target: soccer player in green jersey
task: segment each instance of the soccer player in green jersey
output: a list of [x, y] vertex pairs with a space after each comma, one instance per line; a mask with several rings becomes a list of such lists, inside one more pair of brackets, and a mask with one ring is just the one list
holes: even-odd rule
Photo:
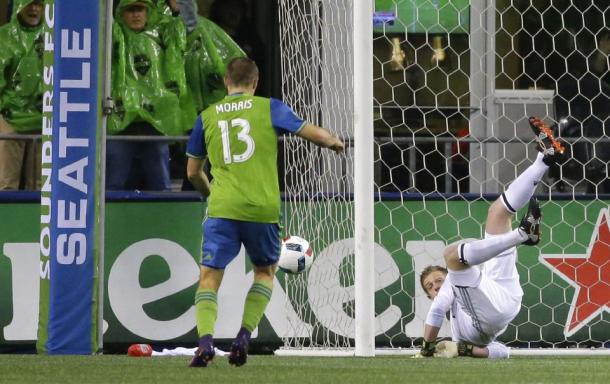
[[[204, 196], [208, 196], [208, 213], [203, 225], [203, 239], [199, 286], [195, 298], [197, 327], [199, 338], [199, 345], [190, 367], [205, 367], [214, 356], [213, 332], [217, 314], [217, 293], [221, 283], [225, 267], [235, 258], [243, 244], [254, 266], [254, 281], [246, 297], [241, 327], [230, 349], [229, 362], [237, 366], [245, 365], [251, 332], [257, 327], [271, 297], [273, 281], [279, 256], [281, 242], [279, 234], [280, 196], [277, 165], [277, 135], [288, 133], [295, 134], [320, 146], [340, 153], [345, 149], [342, 140], [322, 128], [304, 121], [295, 114], [290, 107], [278, 100], [254, 96], [258, 81], [258, 68], [250, 58], [236, 58], [228, 64], [224, 80], [229, 96], [203, 110], [197, 120], [187, 145], [187, 175], [194, 187]], [[210, 183], [202, 170], [206, 159], [210, 162], [213, 179]]]

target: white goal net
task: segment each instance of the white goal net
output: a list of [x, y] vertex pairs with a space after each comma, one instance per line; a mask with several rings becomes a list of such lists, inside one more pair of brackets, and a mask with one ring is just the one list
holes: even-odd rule
[[[375, 282], [375, 346], [395, 350], [419, 344], [429, 303], [419, 285], [419, 274], [426, 265], [440, 263], [443, 246], [461, 238], [481, 238], [488, 205], [536, 156], [527, 116], [537, 116], [550, 123], [557, 122], [557, 134], [571, 144], [570, 161], [551, 169], [537, 191], [544, 214], [542, 246], [519, 248], [518, 267], [524, 292], [522, 310], [499, 340], [517, 348], [562, 348], [607, 347], [610, 339], [610, 213], [610, 180], [607, 173], [610, 160], [610, 73], [608, 65], [610, 54], [610, 6], [607, 2], [483, 0], [375, 0], [373, 23], [374, 121], [374, 188], [375, 268], [371, 272]], [[284, 146], [285, 233], [301, 236], [313, 242], [316, 258], [311, 269], [303, 275], [281, 277], [289, 297], [287, 306], [298, 315], [290, 336], [284, 338], [285, 347], [302, 350], [314, 348], [349, 350], [354, 347], [354, 308], [353, 173], [360, 163], [353, 155], [353, 31], [353, 0], [280, 0], [282, 73], [284, 98], [301, 116], [344, 137], [349, 145], [346, 156], [340, 158], [295, 139], [287, 139]], [[449, 336], [447, 327], [440, 334]]]
[[[285, 276], [286, 292], [301, 321], [293, 321], [294, 337], [285, 338], [286, 346], [295, 348], [323, 346], [337, 348], [351, 346], [349, 336], [354, 327], [352, 316], [344, 311], [343, 305], [350, 305], [354, 294], [341, 287], [341, 279], [353, 280], [353, 260], [342, 257], [353, 254], [349, 242], [341, 242], [353, 236], [353, 207], [351, 203], [353, 188], [353, 150], [348, 147], [344, 156], [338, 156], [299, 139], [287, 137], [284, 143], [284, 178], [286, 233], [301, 236], [309, 240], [316, 252], [314, 265], [307, 274], [296, 276]], [[280, 1], [283, 88], [284, 100], [307, 121], [320, 125], [349, 140], [353, 133], [353, 101], [351, 59], [351, 4], [346, 1], [300, 2]]]

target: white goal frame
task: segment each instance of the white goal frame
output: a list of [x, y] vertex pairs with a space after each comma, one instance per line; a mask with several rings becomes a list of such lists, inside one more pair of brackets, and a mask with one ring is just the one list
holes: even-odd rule
[[[354, 237], [354, 329], [353, 347], [336, 347], [331, 348], [302, 346], [280, 348], [274, 353], [279, 356], [303, 356], [364, 357], [394, 355], [411, 355], [419, 351], [414, 348], [375, 348], [375, 261], [374, 254], [376, 230], [374, 220], [375, 173], [373, 83], [373, 30], [374, 0], [351, 1], [352, 21], [352, 46], [353, 136], [345, 137], [348, 148], [353, 143], [353, 165], [346, 167], [353, 177]], [[485, 138], [494, 138], [498, 129], [498, 109], [510, 109], [513, 105], [524, 106], [526, 114], [530, 104], [552, 116], [548, 111], [554, 95], [553, 91], [531, 90], [497, 90], [495, 83], [496, 64], [494, 35], [487, 32], [496, 30], [495, 0], [471, 0], [470, 5], [470, 75], [470, 106], [477, 106], [470, 113], [471, 152], [480, 153], [479, 161], [471, 161], [468, 192], [479, 194], [500, 192], [510, 180], [504, 180], [498, 163], [503, 160], [501, 150], [515, 142], [521, 145], [525, 144], [515, 131], [515, 141], [497, 141], [500, 145], [496, 146]], [[511, 348], [511, 354], [516, 356], [575, 355], [610, 355], [610, 348], [537, 348], [541, 344], [531, 343], [535, 348]], [[525, 152], [525, 160], [532, 157], [530, 152]], [[521, 161], [514, 166], [522, 168], [525, 163]], [[448, 147], [444, 141], [438, 140], [445, 145], [445, 155]], [[400, 200], [406, 207], [410, 202]], [[330, 0], [319, 0], [320, 5]]]
[[354, 208], [355, 226], [354, 230], [355, 250], [355, 356], [371, 356], [375, 355], [374, 328], [375, 317], [374, 308], [374, 273], [375, 269], [374, 258], [374, 223], [371, 219], [374, 215], [373, 193], [374, 189], [373, 150], [374, 135], [373, 126], [373, 73], [372, 69], [373, 47], [372, 39], [373, 33], [372, 23], [373, 11], [373, 1], [354, 1], [353, 6], [353, 25], [362, 27], [353, 29], [354, 97], [354, 187]]

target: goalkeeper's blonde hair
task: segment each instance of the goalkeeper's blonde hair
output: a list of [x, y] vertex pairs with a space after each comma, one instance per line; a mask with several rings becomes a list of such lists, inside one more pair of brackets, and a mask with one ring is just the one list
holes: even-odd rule
[[437, 265], [430, 265], [423, 269], [423, 270], [420, 275], [420, 284], [423, 290], [427, 293], [426, 289], [424, 285], [424, 281], [427, 276], [436, 271], [438, 271], [443, 272], [446, 276], [448, 272], [447, 268]]

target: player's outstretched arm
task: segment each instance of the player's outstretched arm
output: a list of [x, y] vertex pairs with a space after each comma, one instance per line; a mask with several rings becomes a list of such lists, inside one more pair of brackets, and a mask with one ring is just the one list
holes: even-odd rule
[[445, 318], [446, 314], [450, 309], [454, 300], [453, 292], [449, 283], [446, 282], [442, 284], [440, 289], [434, 298], [431, 306], [426, 317], [421, 350], [415, 357], [433, 357], [436, 349], [436, 341], [441, 327]]
[[425, 324], [424, 333], [424, 340], [426, 340], [431, 341], [431, 342], [436, 340], [439, 332], [440, 331], [440, 327], [438, 326], [434, 326], [429, 324]]
[[344, 151], [344, 144], [341, 139], [331, 133], [327, 130], [316, 125], [307, 123], [297, 134], [299, 136], [321, 147], [328, 148], [336, 152], [336, 153], [340, 153]]
[[437, 345], [436, 340], [441, 326], [434, 326], [429, 324], [425, 324], [424, 335], [420, 352], [413, 356], [413, 358], [430, 357], [435, 357], [436, 345]]
[[202, 159], [194, 158], [189, 157], [187, 163], [187, 175], [188, 179], [196, 190], [200, 192], [203, 197], [209, 196], [210, 192], [210, 185], [209, 181], [207, 177], [203, 171], [203, 167], [206, 160]]

